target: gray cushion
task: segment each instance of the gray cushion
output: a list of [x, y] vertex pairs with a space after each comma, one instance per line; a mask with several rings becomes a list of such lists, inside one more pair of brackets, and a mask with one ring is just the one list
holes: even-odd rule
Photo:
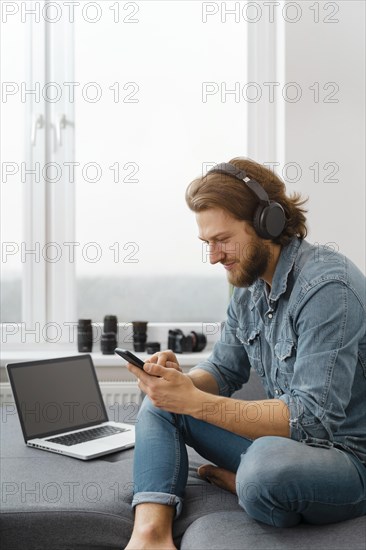
[[362, 517], [340, 523], [316, 526], [304, 524], [291, 528], [276, 528], [252, 520], [244, 511], [238, 512], [225, 512], [207, 514], [194, 522], [187, 530], [183, 537], [181, 544], [181, 550], [221, 550], [225, 549], [236, 550], [307, 550], [311, 549], [318, 550], [366, 550], [366, 518]]
[[[132, 498], [132, 470], [133, 450], [128, 450], [90, 461], [83, 461], [30, 448], [25, 446], [17, 414], [7, 415], [1, 408], [1, 463], [0, 478], [2, 491], [0, 523], [2, 548], [9, 550], [43, 550], [53, 548], [58, 550], [95, 549], [100, 550], [125, 548], [132, 531], [133, 515], [130, 505]], [[205, 461], [189, 448], [191, 466], [183, 513], [174, 525], [174, 535], [177, 545], [188, 526], [203, 514], [225, 509], [240, 511], [236, 497], [205, 482], [196, 473], [197, 467]], [[121, 409], [117, 419], [122, 422], [131, 411]], [[113, 419], [117, 418], [113, 407]]]

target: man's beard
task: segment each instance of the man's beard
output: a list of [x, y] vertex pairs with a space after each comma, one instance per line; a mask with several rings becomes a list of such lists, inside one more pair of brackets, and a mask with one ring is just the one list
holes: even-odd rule
[[268, 267], [271, 255], [270, 248], [259, 239], [244, 247], [242, 254], [232, 271], [228, 271], [228, 280], [234, 287], [249, 287], [265, 273]]

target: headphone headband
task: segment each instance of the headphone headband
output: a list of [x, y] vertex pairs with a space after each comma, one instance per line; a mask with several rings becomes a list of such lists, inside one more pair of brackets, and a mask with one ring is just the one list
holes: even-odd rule
[[248, 176], [245, 171], [238, 168], [232, 164], [228, 163], [220, 163], [208, 171], [206, 175], [217, 172], [218, 173], [223, 173], [227, 175], [230, 175], [238, 179], [243, 181], [252, 191], [257, 197], [261, 203], [270, 203], [270, 201], [267, 193], [264, 189], [259, 183]]

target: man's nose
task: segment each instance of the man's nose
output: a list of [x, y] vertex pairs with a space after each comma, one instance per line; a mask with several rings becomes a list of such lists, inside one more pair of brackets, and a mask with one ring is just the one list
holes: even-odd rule
[[224, 257], [225, 256], [223, 248], [222, 243], [215, 243], [213, 244], [209, 244], [208, 247], [209, 260], [211, 264], [215, 264], [221, 261]]

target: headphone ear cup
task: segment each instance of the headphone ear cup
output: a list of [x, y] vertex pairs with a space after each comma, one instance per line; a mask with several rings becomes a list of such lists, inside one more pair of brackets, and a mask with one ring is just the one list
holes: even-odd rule
[[265, 239], [272, 239], [278, 237], [282, 232], [285, 226], [286, 216], [283, 207], [277, 202], [273, 201], [268, 205], [259, 205], [255, 213], [253, 222], [255, 230], [259, 236]]
[[265, 210], [266, 206], [260, 203], [255, 211], [253, 221], [253, 225], [256, 232], [259, 237], [267, 239], [268, 238], [266, 231], [262, 231], [262, 225], [263, 211]]

